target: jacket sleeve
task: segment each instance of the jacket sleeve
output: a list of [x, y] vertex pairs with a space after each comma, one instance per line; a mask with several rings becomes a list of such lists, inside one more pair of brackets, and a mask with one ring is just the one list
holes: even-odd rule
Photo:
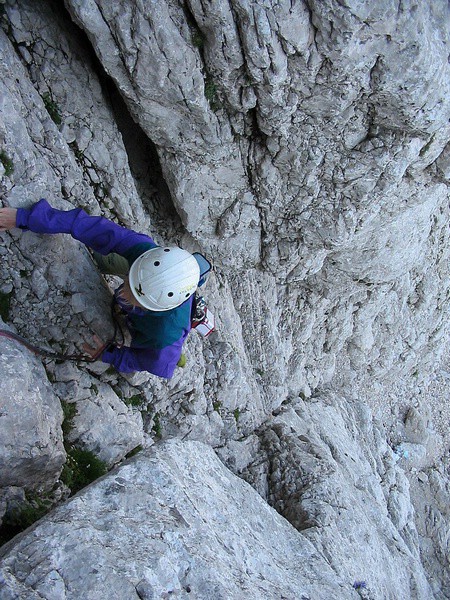
[[128, 373], [138, 371], [147, 371], [157, 376], [170, 379], [173, 375], [176, 366], [181, 356], [182, 346], [185, 339], [181, 339], [173, 344], [162, 349], [121, 347], [110, 346], [102, 353], [101, 358], [102, 362], [111, 364], [120, 372]]
[[148, 236], [120, 226], [104, 217], [98, 216], [90, 216], [81, 208], [65, 211], [52, 208], [44, 198], [29, 209], [17, 209], [16, 226], [24, 230], [47, 234], [66, 233], [103, 255], [113, 252], [123, 255], [126, 251], [140, 243], [145, 242], [154, 244], [153, 239]]

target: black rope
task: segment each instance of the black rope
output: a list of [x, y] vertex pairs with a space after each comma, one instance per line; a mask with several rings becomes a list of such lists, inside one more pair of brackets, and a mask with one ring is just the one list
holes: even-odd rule
[[[115, 311], [115, 302], [113, 298], [111, 306], [111, 315], [114, 326], [114, 332], [112, 338], [100, 348], [94, 357], [89, 357], [83, 354], [67, 354], [61, 353], [51, 350], [47, 350], [33, 344], [21, 336], [8, 330], [0, 329], [0, 337], [4, 337], [18, 342], [36, 355], [55, 360], [81, 362], [95, 362], [109, 345], [114, 344], [118, 347], [122, 347], [125, 342], [125, 335], [119, 318]], [[116, 339], [120, 333], [121, 342], [117, 342]]]
[[47, 350], [33, 344], [21, 336], [10, 331], [6, 330], [0, 329], [0, 336], [18, 342], [35, 354], [43, 357], [58, 360], [66, 360], [90, 362], [95, 362], [103, 351], [107, 344], [93, 357], [88, 357], [82, 354], [67, 354], [59, 353], [55, 351]]

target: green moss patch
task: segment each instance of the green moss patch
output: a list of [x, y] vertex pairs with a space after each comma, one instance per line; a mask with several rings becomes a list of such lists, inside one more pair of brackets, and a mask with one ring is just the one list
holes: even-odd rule
[[62, 120], [58, 105], [57, 105], [52, 96], [50, 92], [48, 92], [43, 94], [42, 98], [46, 109], [52, 119], [56, 125], [60, 125], [62, 122]]
[[2, 524], [0, 528], [0, 545], [3, 545], [15, 536], [26, 529], [46, 514], [51, 509], [51, 502], [45, 499], [40, 498], [31, 494], [26, 496], [26, 500], [22, 505], [7, 512], [3, 518]]
[[5, 294], [7, 293], [0, 292], [0, 315], [2, 319], [4, 322], [8, 322], [9, 320], [11, 302], [12, 292]]
[[107, 472], [107, 468], [106, 464], [95, 456], [92, 452], [72, 447], [67, 452], [67, 460], [63, 468], [61, 476], [61, 480], [65, 485], [71, 489], [72, 495]]
[[5, 176], [9, 176], [13, 173], [14, 169], [14, 165], [12, 160], [4, 151], [0, 151], [0, 161], [2, 164], [5, 170]]

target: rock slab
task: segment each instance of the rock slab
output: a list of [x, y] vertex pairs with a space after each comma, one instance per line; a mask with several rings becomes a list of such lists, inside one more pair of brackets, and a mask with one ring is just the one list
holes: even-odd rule
[[[61, 427], [63, 415], [59, 400], [52, 391], [51, 386], [46, 377], [45, 370], [33, 354], [26, 352], [15, 342], [2, 337], [0, 349], [0, 396], [1, 400], [0, 419], [0, 488], [15, 486], [31, 490], [48, 489], [58, 478], [66, 457], [63, 445], [63, 437]], [[0, 328], [6, 327], [0, 320]]]
[[245, 597], [252, 600], [290, 598], [353, 598], [352, 585], [344, 585], [309, 541], [263, 501], [249, 485], [229, 472], [209, 447], [201, 443], [172, 441], [159, 444], [135, 457], [110, 474], [84, 490], [40, 521], [30, 530], [4, 547], [0, 568], [0, 581], [3, 585], [2, 598], [78, 599], [97, 600], [113, 596], [120, 599], [193, 598], [200, 600], [240, 600]]

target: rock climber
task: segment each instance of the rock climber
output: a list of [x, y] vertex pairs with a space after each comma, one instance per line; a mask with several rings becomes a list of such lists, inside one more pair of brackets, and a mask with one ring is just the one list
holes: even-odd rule
[[82, 208], [65, 211], [53, 208], [44, 198], [28, 209], [0, 208], [0, 232], [16, 227], [26, 231], [49, 234], [67, 233], [92, 249], [96, 261], [102, 272], [121, 275], [124, 281], [114, 292], [115, 301], [127, 318], [127, 324], [131, 334], [131, 345], [120, 347], [112, 343], [106, 345], [95, 335], [93, 345], [85, 344], [83, 348], [88, 354], [114, 366], [119, 372], [147, 371], [163, 378], [171, 378], [178, 363], [183, 360], [182, 346], [191, 328], [191, 318], [195, 293], [210, 268], [209, 262], [199, 253], [192, 254], [178, 247], [160, 247], [148, 236], [120, 226], [104, 217], [88, 215]]

